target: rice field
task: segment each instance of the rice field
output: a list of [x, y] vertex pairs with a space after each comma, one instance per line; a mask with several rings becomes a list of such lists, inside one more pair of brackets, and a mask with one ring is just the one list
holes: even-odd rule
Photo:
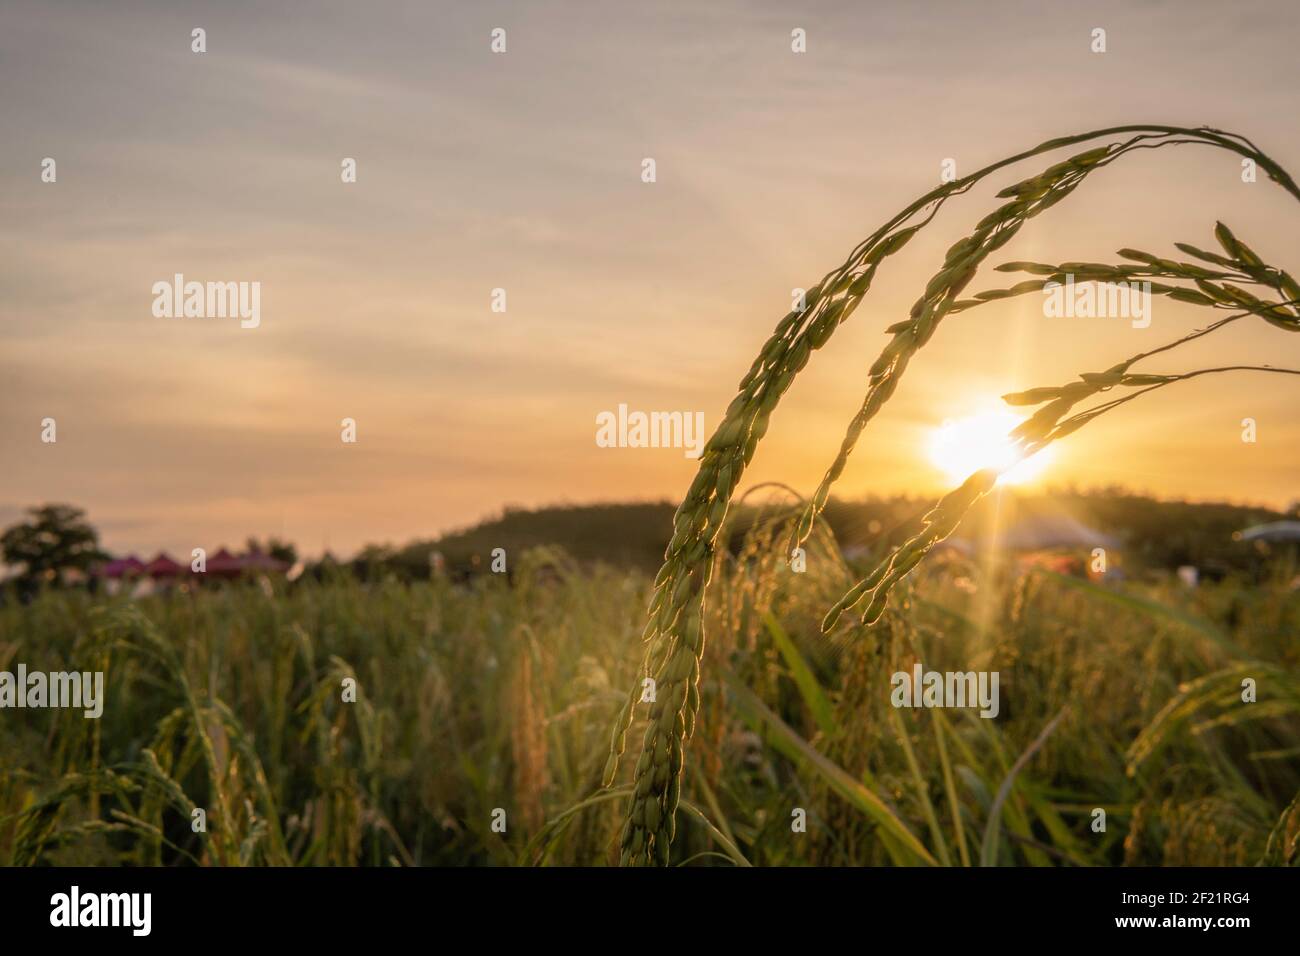
[[[1293, 557], [1273, 563], [1271, 580], [1235, 576], [1189, 588], [1168, 572], [1076, 577], [986, 554], [977, 560], [940, 547], [1015, 464], [1146, 393], [1204, 375], [1237, 372], [1300, 375], [1272, 365], [1234, 365], [1165, 375], [1133, 370], [1146, 360], [1246, 320], [1300, 332], [1300, 285], [1220, 222], [1211, 231], [1222, 252], [1174, 243], [1192, 263], [1125, 248], [1118, 263], [1002, 262], [995, 270], [1037, 277], [960, 297], [992, 254], [1096, 172], [1135, 152], [1193, 142], [1246, 159], [1296, 200], [1300, 189], [1283, 168], [1241, 136], [1203, 127], [1119, 126], [1052, 140], [932, 189], [883, 224], [797, 301], [761, 349], [712, 435], [673, 519], [662, 566], [654, 576], [541, 547], [514, 556], [511, 572], [452, 580], [435, 569], [427, 582], [334, 571], [290, 583], [267, 580], [129, 599], [58, 589], [0, 607], [0, 667], [105, 673], [102, 720], [65, 709], [11, 712], [0, 727], [0, 861], [16, 864], [387, 865], [1230, 865], [1295, 863], [1300, 835], [1300, 688], [1294, 638], [1299, 606]], [[1036, 409], [1012, 431], [1014, 459], [976, 470], [928, 510], [909, 537], [849, 563], [826, 522], [831, 491], [865, 430], [945, 317], [1074, 280], [1129, 283], [1220, 315], [1208, 325], [1070, 382], [1002, 396], [1009, 405]], [[1001, 204], [956, 243], [868, 371], [865, 395], [816, 491], [798, 506], [750, 508], [738, 533], [742, 478], [785, 391], [869, 292], [877, 271], [951, 200], [1012, 164], [1089, 143], [1094, 145], [1000, 191]], [[997, 701], [927, 700], [894, 691], [927, 672], [997, 681]]]
[[[946, 555], [903, 582], [878, 623], [821, 633], [823, 612], [859, 575], [823, 528], [811, 535], [803, 574], [778, 557], [792, 517], [758, 523], [714, 567], [698, 716], [687, 759], [670, 865], [997, 865], [1062, 866], [1295, 864], [1300, 830], [1300, 653], [1294, 641], [1300, 610], [1289, 567], [1261, 586], [1230, 579], [1189, 590], [1170, 578], [1110, 584]], [[335, 580], [250, 584], [131, 600], [52, 590], [28, 606], [0, 606], [0, 668], [104, 669], [107, 698], [99, 721], [69, 710], [11, 711], [0, 725], [0, 863], [12, 865], [604, 865], [617, 863], [634, 768], [602, 788], [611, 729], [638, 672], [650, 576], [535, 549], [520, 557], [511, 580], [489, 575], [466, 583]], [[921, 661], [927, 669], [998, 670], [1002, 708], [994, 720], [968, 710], [894, 708], [889, 678]], [[1256, 681], [1258, 701], [1241, 702], [1243, 677]], [[639, 708], [630, 732], [641, 735], [646, 708]]]

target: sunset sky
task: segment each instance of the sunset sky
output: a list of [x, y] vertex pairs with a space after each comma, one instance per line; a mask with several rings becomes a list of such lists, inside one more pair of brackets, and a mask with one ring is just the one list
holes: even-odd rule
[[[0, 16], [0, 526], [41, 501], [84, 506], [110, 550], [183, 553], [269, 534], [289, 538], [308, 554], [436, 535], [514, 505], [681, 497], [696, 467], [680, 450], [598, 448], [595, 416], [618, 408], [702, 412], [710, 432], [796, 287], [810, 287], [884, 220], [937, 183], [945, 157], [963, 174], [1051, 137], [1124, 123], [1205, 124], [1240, 132], [1299, 175], [1300, 8], [1293, 3], [343, 3], [58, 3], [6, 0]], [[1158, 299], [1149, 329], [1118, 319], [1046, 319], [1037, 295], [952, 317], [913, 362], [898, 393], [866, 433], [839, 493], [942, 492], [949, 478], [927, 458], [928, 441], [945, 420], [996, 407], [1001, 392], [1061, 383], [1192, 331], [1211, 313]], [[1178, 385], [1128, 406], [1063, 442], [1040, 481], [1284, 506], [1300, 497], [1300, 379], [1235, 373]], [[1235, 156], [1190, 145], [1127, 156], [1030, 224], [992, 260], [1110, 260], [1125, 245], [1168, 255], [1175, 240], [1214, 249], [1213, 224], [1221, 218], [1269, 261], [1296, 271], [1299, 206], [1268, 180], [1243, 184]], [[813, 489], [862, 398], [867, 369], [949, 247], [992, 208], [996, 190], [1036, 171], [1026, 164], [948, 205], [926, 234], [888, 265], [863, 306], [810, 363], [778, 410], [748, 477]], [[261, 327], [226, 320], [154, 318], [151, 286], [181, 272], [187, 279], [261, 282]], [[1150, 363], [1151, 372], [1243, 363], [1300, 366], [1300, 338], [1255, 321]], [[357, 420], [358, 443], [340, 442], [342, 418]], [[342, 158], [357, 159], [358, 182], [340, 182]], [[1107, 29], [1107, 53], [1090, 52], [1092, 28]], [[492, 28], [507, 30], [507, 53], [489, 51]], [[1241, 442], [1242, 418], [1257, 419], [1258, 442]], [[794, 27], [807, 30], [807, 54], [789, 50]], [[192, 28], [206, 29], [207, 53], [190, 52]], [[57, 420], [57, 443], [40, 442], [43, 418]], [[41, 182], [42, 158], [57, 160], [57, 183]], [[508, 290], [504, 315], [488, 308], [495, 287]], [[655, 158], [658, 182], [641, 182], [642, 158]], [[1009, 284], [986, 270], [971, 291]]]

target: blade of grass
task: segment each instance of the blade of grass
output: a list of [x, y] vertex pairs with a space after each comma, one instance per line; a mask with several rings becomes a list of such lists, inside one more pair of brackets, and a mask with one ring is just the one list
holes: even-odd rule
[[769, 610], [763, 617], [764, 623], [791, 672], [791, 676], [810, 710], [820, 730], [827, 735], [834, 733], [835, 725], [832, 707], [811, 669], [793, 642]]
[[906, 761], [913, 778], [940, 862], [944, 867], [952, 865], [946, 841], [944, 840], [934, 808], [928, 792], [928, 783], [921, 771], [912, 748], [908, 732], [896, 708], [891, 708], [889, 712], [891, 725], [903, 749]]
[[709, 819], [703, 811], [691, 802], [684, 799], [680, 803], [681, 808], [697, 818], [703, 825], [713, 840], [719, 844], [727, 855], [740, 867], [748, 867], [752, 866], [732, 841], [727, 838]]
[[815, 749], [775, 714], [730, 671], [726, 669], [724, 676], [744, 716], [767, 731], [767, 739], [790, 759], [808, 766], [820, 774], [832, 789], [854, 807], [861, 811], [904, 844], [914, 861], [933, 866], [938, 862], [918, 839], [877, 794], [868, 789]]
[[930, 712], [947, 796], [951, 812], [958, 853], [963, 867], [970, 867], [971, 862], [962, 819], [960, 804], [954, 781], [952, 767], [945, 740], [945, 735], [950, 732], [939, 710], [933, 708]]
[[717, 821], [717, 825], [726, 839], [731, 843], [736, 844], [735, 836], [726, 820], [726, 816], [723, 812], [715, 793], [708, 783], [707, 775], [697, 769], [697, 782], [710, 809]]
[[1010, 793], [1017, 775], [1034, 755], [1046, 742], [1067, 711], [1063, 708], [1045, 727], [1014, 763], [1001, 784], [990, 809], [981, 850], [981, 866], [994, 866], [996, 863], [1002, 807]]

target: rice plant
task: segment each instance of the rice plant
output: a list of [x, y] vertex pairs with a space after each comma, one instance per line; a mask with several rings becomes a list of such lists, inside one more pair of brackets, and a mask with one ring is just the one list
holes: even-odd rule
[[[932, 221], [946, 202], [1006, 167], [1058, 149], [1105, 140], [997, 193], [1004, 202], [949, 248], [943, 262], [912, 307], [909, 317], [886, 329], [892, 337], [870, 369], [864, 401], [790, 539], [793, 547], [805, 542], [867, 424], [893, 394], [910, 362], [947, 317], [988, 302], [1041, 289], [1051, 278], [1105, 279], [1141, 277], [1152, 282], [1152, 290], [1176, 300], [1230, 313], [1197, 332], [1056, 388], [1036, 388], [1007, 398], [1012, 404], [1041, 407], [1012, 434], [1022, 457], [1028, 457], [1103, 414], [1151, 391], [1201, 375], [1241, 371], [1298, 374], [1264, 365], [1201, 369], [1171, 377], [1130, 371], [1143, 360], [1251, 316], [1291, 332], [1300, 329], [1300, 287], [1289, 273], [1266, 263], [1221, 222], [1214, 230], [1222, 255], [1180, 243], [1177, 247], [1198, 264], [1122, 249], [1120, 256], [1138, 265], [1008, 263], [1000, 269], [1036, 275], [1012, 287], [960, 298], [987, 258], [1013, 238], [1027, 222], [1069, 196], [1089, 175], [1136, 151], [1176, 145], [1203, 145], [1235, 153], [1251, 161], [1296, 200], [1300, 192], [1289, 173], [1243, 136], [1208, 128], [1135, 125], [1114, 127], [1051, 140], [938, 187], [910, 204], [855, 248], [846, 261], [808, 291], [803, 306], [783, 318], [740, 383], [739, 390], [702, 454], [697, 474], [675, 515], [673, 534], [655, 582], [643, 636], [646, 646], [638, 677], [617, 718], [603, 780], [607, 787], [614, 784], [645, 678], [655, 682], [620, 843], [623, 864], [667, 864], [676, 826], [688, 741], [694, 733], [701, 702], [699, 686], [705, 647], [706, 594], [731, 500], [783, 394], [817, 349], [822, 348], [868, 293], [879, 267]], [[892, 592], [995, 484], [999, 471], [985, 468], [936, 503], [920, 532], [888, 555], [834, 604], [822, 628], [830, 631], [845, 611], [865, 605], [859, 617], [864, 626], [879, 622]], [[1131, 391], [1075, 412], [1075, 406], [1117, 388]]]

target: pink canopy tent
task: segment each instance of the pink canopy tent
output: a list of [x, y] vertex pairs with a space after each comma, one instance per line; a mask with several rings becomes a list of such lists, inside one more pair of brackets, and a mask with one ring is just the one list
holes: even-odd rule
[[185, 568], [164, 552], [160, 552], [157, 556], [144, 567], [144, 573], [153, 579], [175, 578], [184, 573]]
[[98, 576], [113, 579], [138, 576], [144, 572], [146, 565], [134, 555], [130, 555], [123, 558], [114, 558], [99, 566], [95, 571]]
[[206, 574], [224, 578], [234, 578], [240, 576], [244, 569], [244, 564], [241, 559], [233, 555], [224, 546], [206, 560]]

